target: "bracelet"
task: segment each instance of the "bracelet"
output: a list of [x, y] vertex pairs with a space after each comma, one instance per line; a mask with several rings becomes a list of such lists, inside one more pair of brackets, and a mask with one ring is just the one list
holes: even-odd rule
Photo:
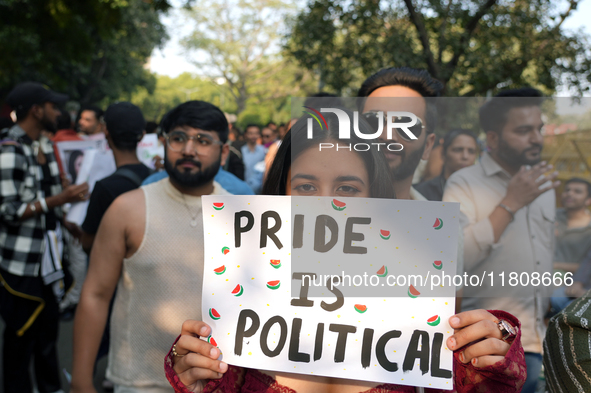
[[48, 213], [49, 211], [45, 198], [43, 198], [39, 200], [41, 207], [44, 213]]
[[507, 206], [505, 204], [501, 203], [498, 206], [506, 210], [511, 216], [511, 221], [513, 221], [515, 217], [515, 212]]
[[176, 343], [175, 343], [172, 348], [172, 352], [173, 356], [180, 357], [182, 357], [186, 355], [187, 354], [182, 354], [182, 355], [177, 353], [176, 348]]

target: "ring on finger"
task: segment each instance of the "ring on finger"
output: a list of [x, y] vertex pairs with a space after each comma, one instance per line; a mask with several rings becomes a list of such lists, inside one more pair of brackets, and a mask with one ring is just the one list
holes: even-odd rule
[[495, 321], [503, 337], [500, 339], [503, 341], [510, 344], [508, 340], [513, 340], [515, 337], [517, 333], [517, 329], [518, 328], [514, 327], [505, 320], [499, 320]]
[[177, 350], [176, 349], [176, 344], [174, 344], [172, 350], [172, 354], [176, 357], [182, 357], [186, 355], [187, 354], [178, 354]]

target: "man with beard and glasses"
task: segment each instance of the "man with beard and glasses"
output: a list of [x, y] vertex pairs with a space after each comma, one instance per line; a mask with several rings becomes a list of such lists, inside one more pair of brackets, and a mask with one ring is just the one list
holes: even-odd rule
[[[443, 89], [443, 84], [429, 75], [428, 71], [404, 67], [393, 67], [379, 71], [365, 80], [358, 93], [358, 108], [365, 120], [377, 130], [379, 125], [380, 117], [389, 111], [408, 112], [412, 113], [418, 118], [416, 124], [409, 128], [415, 139], [397, 127], [389, 140], [386, 129], [387, 120], [382, 118], [383, 130], [377, 142], [384, 143], [381, 148], [388, 162], [394, 182], [394, 187], [397, 199], [407, 199], [424, 201], [428, 200], [412, 186], [412, 179], [421, 159], [428, 159], [435, 140], [434, 132], [437, 121], [437, 114], [434, 99], [440, 96]], [[458, 239], [458, 257], [456, 262], [456, 270], [458, 274], [463, 274], [463, 238], [461, 230]], [[462, 286], [457, 286], [458, 298], [455, 305], [458, 310], [461, 303]], [[400, 144], [390, 149], [383, 147], [389, 144]]]
[[168, 346], [178, 335], [178, 327], [187, 319], [200, 319], [203, 271], [203, 234], [201, 195], [225, 195], [229, 194], [213, 179], [227, 158], [229, 149], [226, 143], [229, 133], [227, 120], [219, 108], [203, 101], [190, 101], [176, 107], [166, 114], [161, 123], [162, 132], [166, 136], [165, 167], [169, 177], [118, 197], [108, 209], [98, 230], [90, 257], [89, 271], [83, 289], [74, 324], [74, 354], [71, 393], [96, 392], [93, 386], [93, 368], [102, 332], [106, 323], [110, 299], [117, 286], [111, 321], [111, 330], [107, 378], [115, 383], [115, 392], [170, 392], [171, 388], [162, 370], [163, 359], [168, 351]]
[[[480, 161], [473, 166], [459, 170], [448, 179], [444, 193], [443, 201], [460, 202], [462, 215], [460, 221], [464, 229], [466, 271], [471, 275], [493, 274], [496, 279], [503, 271], [507, 281], [511, 273], [528, 278], [547, 276], [552, 272], [555, 202], [554, 189], [560, 184], [554, 181], [558, 172], [550, 172], [552, 167], [545, 162], [540, 162], [543, 143], [542, 94], [531, 87], [502, 92], [485, 103], [479, 110], [481, 128], [486, 134], [489, 151], [484, 153]], [[516, 316], [521, 321], [522, 339], [527, 366], [527, 379], [522, 392], [535, 392], [542, 362], [542, 344], [545, 334], [544, 316], [548, 309], [552, 287], [548, 285], [508, 284], [502, 287], [500, 281], [485, 280], [480, 287], [465, 287], [463, 310], [470, 310], [479, 308], [504, 310]]]
[[7, 393], [29, 393], [34, 391], [29, 369], [34, 365], [37, 389], [41, 392], [62, 392], [61, 387], [56, 344], [58, 335], [59, 317], [58, 305], [69, 285], [66, 273], [62, 268], [62, 205], [87, 199], [88, 184], [65, 187], [63, 191], [58, 167], [51, 142], [41, 134], [45, 130], [55, 132], [60, 111], [56, 105], [67, 101], [67, 96], [50, 91], [39, 83], [25, 82], [15, 87], [9, 94], [6, 101], [16, 112], [17, 122], [13, 127], [0, 131], [0, 313], [6, 325], [3, 334], [3, 391]]

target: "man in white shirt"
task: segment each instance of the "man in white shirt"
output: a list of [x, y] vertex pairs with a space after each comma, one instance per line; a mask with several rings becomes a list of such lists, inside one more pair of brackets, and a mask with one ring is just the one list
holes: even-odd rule
[[[481, 128], [486, 132], [489, 153], [485, 153], [476, 165], [459, 170], [448, 179], [444, 193], [443, 201], [460, 202], [462, 215], [461, 222], [464, 228], [464, 256], [466, 272], [470, 275], [493, 275], [494, 281], [486, 279], [481, 287], [464, 287], [463, 309], [501, 309], [515, 315], [522, 323], [522, 343], [526, 353], [527, 379], [522, 392], [529, 393], [535, 391], [542, 361], [542, 344], [545, 334], [544, 316], [548, 308], [551, 288], [542, 284], [525, 286], [520, 281], [514, 287], [508, 281], [512, 273], [530, 280], [547, 272], [552, 272], [553, 225], [555, 214], [555, 195], [553, 190], [560, 182], [554, 182], [557, 172], [547, 174], [552, 168], [544, 162], [540, 162], [543, 139], [541, 132], [543, 127], [541, 105], [543, 99], [540, 92], [530, 87], [502, 92], [482, 106], [479, 111]], [[504, 286], [501, 286], [501, 277], [504, 273]]]

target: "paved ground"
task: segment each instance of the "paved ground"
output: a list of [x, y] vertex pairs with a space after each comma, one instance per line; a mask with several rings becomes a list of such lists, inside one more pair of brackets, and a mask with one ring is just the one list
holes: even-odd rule
[[[64, 369], [70, 374], [72, 370], [72, 343], [73, 321], [66, 322], [61, 322], [60, 327], [60, 333], [58, 345], [58, 352], [60, 369]], [[100, 393], [104, 392], [101, 385], [105, 373], [106, 365], [106, 357], [99, 362], [94, 382], [98, 392]], [[62, 378], [63, 390], [68, 393], [69, 390], [69, 386], [64, 374], [62, 372]], [[0, 355], [0, 381], [3, 379], [1, 372], [2, 358]], [[0, 318], [0, 331], [4, 331], [4, 324]], [[3, 390], [2, 384], [0, 383], [0, 393], [4, 393]], [[2, 340], [0, 335], [0, 350], [2, 347]]]

